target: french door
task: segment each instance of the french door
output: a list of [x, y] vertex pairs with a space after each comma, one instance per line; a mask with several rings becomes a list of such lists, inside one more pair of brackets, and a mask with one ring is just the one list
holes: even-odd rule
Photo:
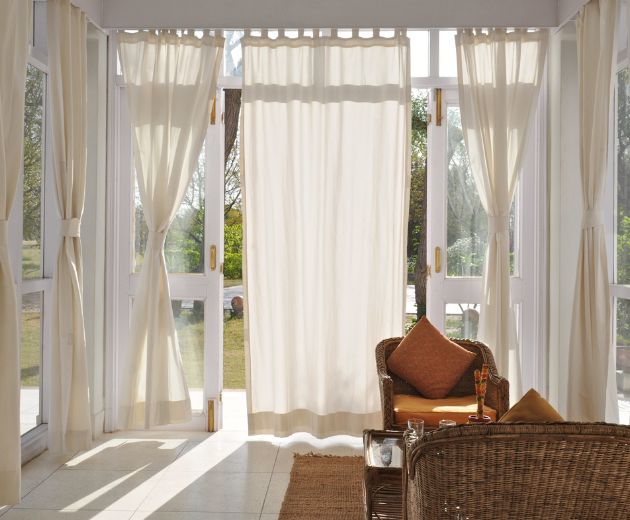
[[[427, 263], [431, 266], [427, 287], [427, 316], [431, 322], [449, 337], [463, 337], [476, 339], [479, 321], [479, 306], [482, 295], [481, 279], [487, 239], [487, 217], [477, 192], [463, 136], [457, 88], [430, 91], [429, 110], [432, 119], [428, 129], [427, 234]], [[544, 237], [544, 225], [546, 214], [546, 198], [544, 178], [545, 157], [540, 132], [544, 130], [544, 103], [539, 111], [510, 215], [510, 228], [511, 282], [521, 356], [523, 389], [535, 388], [546, 396], [546, 328], [545, 321], [546, 298], [545, 294], [546, 244]]]
[[[221, 392], [223, 385], [223, 213], [224, 201], [222, 108], [219, 96], [194, 175], [183, 202], [167, 234], [164, 253], [167, 266], [173, 312], [193, 410], [193, 420], [188, 423], [159, 428], [190, 430], [216, 430], [222, 427], [222, 411]], [[113, 338], [108, 365], [111, 379], [108, 397], [111, 404], [106, 414], [106, 431], [117, 430], [118, 396], [122, 383], [132, 307], [148, 237], [148, 232], [136, 183], [133, 153], [133, 140], [124, 84], [120, 75], [115, 80], [115, 101], [118, 114], [116, 141], [120, 144], [116, 156], [116, 178], [109, 191], [117, 196], [112, 214], [111, 229], [115, 230], [112, 239], [115, 267], [112, 274], [114, 286], [110, 289], [114, 303]]]

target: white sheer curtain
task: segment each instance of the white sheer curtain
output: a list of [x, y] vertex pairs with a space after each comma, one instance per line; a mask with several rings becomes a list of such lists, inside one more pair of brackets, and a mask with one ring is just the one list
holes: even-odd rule
[[26, 71], [31, 26], [32, 4], [31, 0], [0, 0], [0, 90], [0, 506], [18, 504], [21, 498], [20, 375], [17, 304], [14, 278], [8, 248], [8, 221], [18, 186], [22, 161]]
[[490, 29], [487, 35], [480, 31], [460, 30], [456, 37], [459, 94], [463, 132], [479, 196], [488, 216], [488, 240], [482, 280], [482, 297], [478, 338], [492, 349], [500, 374], [510, 380], [510, 402], [516, 402], [522, 396], [520, 360], [510, 283], [509, 228], [509, 214], [527, 146], [538, 101], [548, 42], [548, 31], [529, 32], [519, 29], [509, 33], [504, 29]]
[[89, 403], [87, 360], [83, 313], [82, 249], [80, 235], [80, 225], [84, 204], [87, 149], [87, 81], [86, 40], [87, 22], [85, 13], [70, 4], [70, 0], [47, 0], [47, 11], [49, 73], [53, 163], [57, 212], [61, 221], [59, 227], [60, 242], [54, 271], [51, 315], [50, 386], [49, 450], [62, 453], [91, 449], [92, 436]]
[[410, 170], [410, 100], [409, 39], [399, 31], [394, 38], [360, 38], [356, 30], [351, 38], [324, 37], [288, 39], [281, 34], [276, 40], [246, 36], [243, 40], [243, 92], [241, 158], [244, 214], [245, 330], [249, 434], [269, 433], [284, 437], [300, 431], [323, 437], [341, 434], [361, 435], [364, 428], [378, 428], [382, 423], [374, 350], [379, 340], [402, 335], [406, 280], [406, 239]]
[[[567, 407], [568, 419], [578, 421], [602, 421], [606, 420], [607, 388], [614, 380], [614, 371], [610, 371], [611, 343], [610, 299], [603, 209], [608, 165], [611, 89], [617, 45], [618, 0], [590, 1], [578, 15], [579, 110], [580, 118], [580, 167], [583, 215], [570, 336], [568, 396]], [[616, 394], [608, 404], [616, 406]]]
[[183, 367], [172, 310], [169, 286], [163, 248], [169, 226], [180, 206], [196, 166], [206, 133], [215, 92], [225, 38], [211, 36], [208, 30], [198, 39], [192, 31], [180, 36], [173, 30], [131, 33], [118, 32], [117, 39], [134, 137], [134, 155], [141, 201], [149, 232], [149, 236], [133, 307], [119, 412], [119, 429], [129, 429], [141, 425], [149, 428], [160, 425], [188, 422], [192, 419], [190, 398]]

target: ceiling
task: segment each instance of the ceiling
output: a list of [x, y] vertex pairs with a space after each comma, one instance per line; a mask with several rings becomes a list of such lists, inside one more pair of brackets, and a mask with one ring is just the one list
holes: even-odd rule
[[570, 19], [587, 0], [316, 0], [73, 0], [74, 4], [82, 8], [94, 23], [105, 29], [140, 28], [367, 28], [375, 27], [386, 28], [402, 27], [409, 28], [518, 27], [558, 27]]

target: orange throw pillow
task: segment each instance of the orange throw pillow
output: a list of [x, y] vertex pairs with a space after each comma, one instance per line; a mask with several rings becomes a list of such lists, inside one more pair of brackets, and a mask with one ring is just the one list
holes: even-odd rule
[[498, 422], [549, 422], [564, 421], [564, 419], [536, 390], [532, 388], [512, 407], [502, 416]]
[[[388, 369], [412, 385], [425, 397], [431, 399], [443, 399], [457, 383], [475, 358], [476, 354], [468, 351], [451, 341], [433, 326], [425, 316], [414, 327], [390, 356], [387, 361]], [[474, 381], [470, 381], [473, 389]]]

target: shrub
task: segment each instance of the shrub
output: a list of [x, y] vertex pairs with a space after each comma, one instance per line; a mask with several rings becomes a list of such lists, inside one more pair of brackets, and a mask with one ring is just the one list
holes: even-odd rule
[[224, 259], [224, 274], [225, 278], [232, 279], [238, 279], [242, 278], [242, 253], [227, 253], [226, 251]]

